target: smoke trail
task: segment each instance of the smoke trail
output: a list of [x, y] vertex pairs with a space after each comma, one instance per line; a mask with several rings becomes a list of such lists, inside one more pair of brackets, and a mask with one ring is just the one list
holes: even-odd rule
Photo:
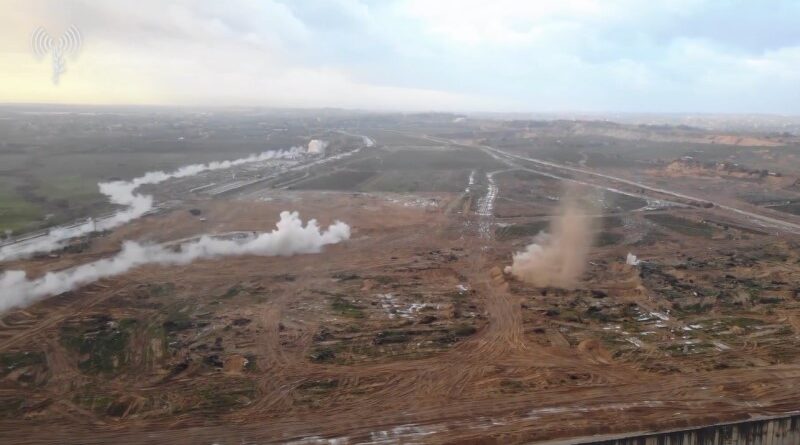
[[591, 217], [581, 208], [574, 191], [568, 190], [562, 199], [557, 215], [551, 223], [550, 233], [540, 233], [525, 250], [514, 254], [512, 265], [505, 268], [505, 272], [523, 281], [542, 287], [551, 286], [566, 288], [573, 287], [585, 268], [587, 256], [593, 241], [594, 230]]
[[203, 172], [226, 169], [239, 165], [276, 159], [294, 159], [303, 154], [304, 150], [301, 146], [282, 151], [267, 151], [260, 154], [234, 160], [218, 161], [205, 164], [194, 164], [185, 166], [171, 172], [156, 171], [147, 173], [130, 181], [113, 181], [98, 184], [101, 193], [107, 196], [111, 203], [127, 207], [116, 212], [109, 218], [98, 221], [90, 219], [85, 223], [69, 227], [60, 227], [50, 230], [47, 235], [0, 248], [0, 262], [27, 256], [39, 252], [47, 252], [62, 248], [67, 240], [93, 232], [112, 229], [144, 215], [153, 209], [153, 196], [138, 194], [134, 191], [142, 185], [159, 183], [172, 179], [193, 176]]
[[312, 219], [304, 226], [297, 212], [283, 211], [276, 229], [247, 240], [234, 240], [214, 238], [204, 235], [199, 240], [185, 243], [176, 248], [171, 248], [160, 245], [144, 245], [131, 241], [125, 242], [120, 252], [113, 257], [96, 261], [61, 271], [48, 273], [40, 278], [29, 280], [24, 271], [13, 270], [0, 274], [0, 288], [3, 292], [0, 298], [0, 312], [16, 307], [30, 304], [47, 296], [59, 294], [103, 278], [122, 274], [137, 266], [154, 263], [166, 265], [187, 264], [197, 259], [204, 259], [235, 255], [285, 256], [297, 254], [320, 252], [323, 246], [347, 240], [350, 236], [350, 227], [345, 223], [337, 221], [322, 232], [318, 226], [316, 220]]

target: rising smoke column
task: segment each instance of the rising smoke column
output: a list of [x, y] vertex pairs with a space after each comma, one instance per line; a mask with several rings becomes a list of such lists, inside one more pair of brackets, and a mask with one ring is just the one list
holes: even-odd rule
[[110, 218], [95, 222], [91, 219], [84, 223], [74, 227], [61, 227], [53, 229], [46, 235], [26, 242], [6, 246], [0, 249], [0, 261], [4, 261], [27, 256], [39, 252], [47, 252], [62, 248], [67, 240], [93, 232], [112, 229], [142, 216], [153, 209], [154, 200], [152, 196], [134, 193], [139, 186], [157, 184], [172, 179], [193, 176], [203, 172], [226, 169], [239, 165], [276, 159], [293, 159], [303, 154], [304, 150], [301, 146], [282, 151], [269, 151], [234, 160], [216, 161], [205, 164], [194, 164], [185, 166], [171, 172], [156, 171], [147, 173], [130, 181], [113, 181], [98, 184], [101, 193], [107, 196], [110, 202], [126, 207], [113, 214]]
[[56, 295], [104, 278], [122, 274], [133, 268], [147, 264], [177, 265], [186, 264], [198, 259], [206, 259], [237, 255], [282, 256], [320, 252], [323, 246], [347, 240], [350, 236], [350, 227], [345, 223], [337, 221], [322, 232], [313, 218], [304, 226], [297, 212], [283, 211], [276, 229], [267, 233], [261, 233], [254, 238], [242, 241], [215, 238], [205, 235], [198, 240], [181, 244], [177, 249], [156, 245], [144, 245], [131, 241], [125, 242], [120, 252], [113, 257], [99, 260], [58, 272], [50, 272], [39, 278], [29, 280], [24, 271], [13, 270], [0, 274], [0, 313], [14, 307], [27, 305], [51, 295]]
[[578, 279], [585, 269], [588, 254], [592, 245], [594, 234], [593, 219], [581, 206], [576, 197], [577, 193], [574, 189], [568, 189], [562, 199], [556, 216], [551, 222], [549, 233], [540, 233], [526, 249], [513, 255], [513, 263], [505, 268], [505, 272], [523, 281], [542, 287], [553, 286], [563, 288], [574, 287]]
[[312, 154], [324, 154], [325, 150], [329, 144], [327, 141], [315, 139], [309, 141], [307, 148], [307, 153]]

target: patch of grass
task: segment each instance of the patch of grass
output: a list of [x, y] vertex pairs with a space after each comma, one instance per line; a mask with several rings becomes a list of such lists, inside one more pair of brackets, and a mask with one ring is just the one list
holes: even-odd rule
[[606, 192], [606, 195], [611, 197], [611, 208], [623, 211], [631, 211], [647, 206], [647, 201], [641, 198], [631, 196], [612, 192]]
[[322, 176], [315, 177], [301, 182], [290, 187], [291, 189], [306, 190], [355, 190], [362, 183], [373, 177], [377, 173], [373, 171], [363, 171], [341, 170]]
[[309, 357], [313, 362], [319, 363], [323, 363], [332, 362], [336, 358], [336, 354], [334, 349], [330, 347], [318, 347], [313, 350]]
[[326, 393], [338, 387], [339, 381], [333, 378], [329, 378], [325, 379], [313, 380], [306, 381], [299, 385], [298, 385], [297, 389], [307, 392], [318, 393]]
[[431, 171], [421, 170], [417, 171], [397, 170], [389, 170], [380, 173], [359, 186], [359, 190], [367, 192], [384, 192], [405, 193], [428, 192], [450, 192], [455, 193], [463, 191], [468, 181], [469, 171], [465, 170], [447, 170]]
[[82, 372], [95, 374], [102, 373], [108, 374], [116, 372], [127, 363], [127, 348], [131, 332], [138, 322], [133, 319], [123, 319], [118, 322], [106, 317], [100, 317], [83, 326], [68, 326], [61, 329], [61, 341], [67, 348], [86, 358], [77, 365]]
[[93, 201], [103, 199], [98, 187], [95, 179], [77, 175], [62, 175], [51, 178], [48, 178], [37, 191], [37, 195], [47, 196], [48, 200], [53, 201], [61, 200], [71, 203], [82, 204]]
[[360, 279], [361, 277], [357, 274], [353, 273], [337, 272], [332, 275], [332, 279], [333, 278], [339, 281], [346, 281]]
[[476, 333], [477, 329], [473, 326], [465, 324], [462, 324], [455, 327], [453, 331], [454, 334], [459, 337], [463, 337], [470, 336]]
[[320, 407], [326, 404], [326, 400], [328, 400], [329, 394], [337, 388], [339, 384], [339, 380], [332, 378], [309, 380], [302, 383], [296, 388], [295, 397], [295, 403], [302, 405], [313, 407]]
[[506, 393], [518, 393], [524, 391], [525, 385], [521, 382], [517, 380], [503, 379], [500, 383], [501, 392]]
[[621, 217], [617, 216], [604, 216], [599, 219], [601, 228], [602, 227], [603, 230], [607, 230], [617, 228], [623, 226], [623, 221]]
[[549, 221], [535, 221], [535, 222], [515, 224], [497, 228], [495, 234], [498, 240], [507, 240], [522, 237], [532, 237], [547, 229], [549, 225]]
[[689, 236], [694, 236], [707, 238], [711, 238], [714, 232], [713, 228], [703, 223], [676, 216], [666, 213], [652, 213], [644, 215], [645, 218], [653, 222], [676, 232]]
[[229, 381], [224, 384], [210, 385], [202, 388], [197, 392], [201, 398], [201, 402], [198, 408], [213, 411], [231, 411], [246, 406], [256, 399], [257, 393], [256, 385], [251, 380], [238, 380], [234, 381]]
[[163, 297], [173, 295], [175, 291], [175, 285], [170, 282], [165, 283], [152, 283], [147, 285], [148, 292], [150, 296], [159, 297]]
[[42, 209], [39, 205], [27, 201], [13, 190], [2, 187], [3, 183], [0, 183], [0, 235], [7, 230], [14, 232], [19, 232], [27, 228], [31, 228], [44, 217]]
[[500, 168], [504, 165], [479, 149], [465, 148], [457, 148], [453, 149], [410, 149], [396, 150], [383, 155], [383, 168], [389, 170], [405, 170], [409, 171], [426, 170], [463, 170]]
[[104, 413], [114, 401], [114, 398], [108, 395], [91, 393], [82, 393], [74, 395], [73, 402], [82, 408], [99, 413]]
[[391, 284], [394, 280], [391, 276], [383, 275], [378, 275], [376, 276], [369, 277], [369, 278], [382, 285], [386, 285]]
[[560, 318], [566, 321], [577, 323], [583, 323], [582, 319], [576, 310], [570, 309], [561, 309], [559, 316]]
[[242, 292], [242, 288], [236, 285], [234, 285], [229, 288], [225, 293], [220, 296], [220, 298], [224, 299], [228, 299], [233, 297], [237, 295], [241, 292]]
[[585, 312], [586, 317], [597, 321], [603, 323], [607, 323], [618, 319], [619, 317], [616, 316], [603, 311], [601, 307], [590, 306]]
[[356, 318], [364, 318], [363, 307], [350, 302], [339, 296], [335, 296], [331, 301], [331, 307], [333, 311], [339, 314], [347, 317]]
[[0, 418], [9, 418], [16, 417], [18, 412], [22, 407], [25, 401], [24, 399], [20, 398], [13, 398], [0, 398]]
[[759, 297], [757, 301], [760, 304], [777, 304], [783, 302], [783, 299], [778, 297]]
[[386, 330], [387, 331], [382, 331], [377, 334], [373, 341], [376, 345], [404, 343], [408, 341], [410, 337], [408, 333], [404, 331], [400, 331]]
[[696, 314], [705, 313], [709, 311], [714, 306], [711, 304], [706, 304], [696, 303], [688, 305], [681, 305], [677, 302], [673, 304], [673, 308], [680, 311], [685, 314]]
[[792, 202], [792, 203], [781, 205], [776, 206], [772, 206], [771, 209], [796, 215], [800, 215], [800, 202]]
[[166, 320], [161, 324], [164, 330], [169, 333], [181, 331], [189, 329], [196, 325], [186, 312], [177, 310], [169, 313]]
[[257, 363], [257, 357], [253, 354], [247, 354], [246, 353], [245, 358], [247, 361], [244, 368], [245, 372], [255, 372], [259, 371], [259, 369]]
[[8, 352], [0, 353], [0, 376], [4, 376], [17, 369], [25, 367], [43, 364], [45, 363], [45, 355], [41, 352], [19, 351], [17, 352]]
[[460, 292], [456, 291], [448, 293], [451, 299], [453, 304], [453, 318], [461, 318], [463, 310], [463, 307], [466, 301], [466, 296]]
[[763, 325], [765, 323], [761, 320], [752, 318], [742, 317], [735, 318], [731, 318], [723, 321], [732, 326], [737, 326], [745, 328]]
[[350, 333], [356, 333], [361, 332], [361, 327], [355, 324], [348, 324], [344, 329], [345, 332]]
[[595, 243], [598, 247], [602, 247], [620, 244], [624, 238], [623, 235], [611, 232], [604, 231], [597, 235], [596, 243]]

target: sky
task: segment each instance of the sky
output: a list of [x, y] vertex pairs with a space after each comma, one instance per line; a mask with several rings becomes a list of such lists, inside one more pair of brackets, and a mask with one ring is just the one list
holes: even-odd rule
[[[49, 103], [255, 106], [417, 111], [762, 113], [800, 115], [800, 0], [527, 0], [180, 0], [4, 0], [0, 23], [0, 103]], [[79, 29], [83, 40], [80, 52], [64, 56], [66, 71], [52, 83], [52, 57], [37, 58], [31, 48], [31, 34], [40, 25], [56, 41], [71, 24]]]

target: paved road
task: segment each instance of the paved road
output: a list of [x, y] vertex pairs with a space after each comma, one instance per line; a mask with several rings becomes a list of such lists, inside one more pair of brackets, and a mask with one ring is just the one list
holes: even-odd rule
[[[724, 210], [748, 218], [748, 222], [755, 222], [765, 227], [769, 227], [793, 234], [800, 234], [800, 225], [792, 222], [767, 216], [710, 200], [681, 193], [610, 175], [604, 174], [581, 168], [569, 166], [534, 158], [513, 154], [487, 145], [471, 145], [469, 146], [481, 148], [497, 155], [524, 161], [559, 170], [579, 173], [636, 187], [645, 190], [686, 200], [711, 203], [715, 208]], [[464, 145], [451, 140], [427, 136], [427, 139], [436, 142], [457, 145]]]

